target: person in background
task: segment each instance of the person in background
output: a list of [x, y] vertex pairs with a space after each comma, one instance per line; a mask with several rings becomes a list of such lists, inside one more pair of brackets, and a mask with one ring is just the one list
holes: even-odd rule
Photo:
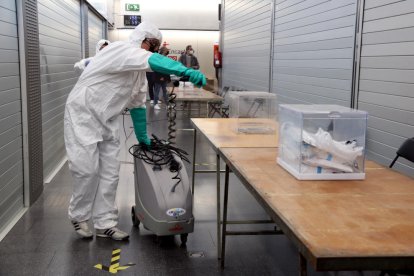
[[[160, 90], [162, 89], [164, 102], [167, 108], [168, 104], [167, 85], [171, 80], [170, 76], [171, 75], [154, 72], [154, 80], [155, 84], [154, 97], [154, 109], [158, 109], [157, 110], [161, 109], [160, 105], [158, 102]], [[168, 56], [170, 50], [166, 47], [161, 47], [159, 53], [160, 54], [164, 56]]]
[[187, 68], [180, 63], [157, 53], [162, 38], [161, 33], [156, 26], [148, 22], [143, 22], [136, 27], [131, 34], [128, 41], [118, 41], [106, 46], [105, 50], [97, 53], [93, 60], [86, 68], [69, 94], [66, 102], [64, 120], [64, 135], [69, 167], [73, 180], [73, 190], [68, 209], [68, 216], [77, 234], [83, 238], [92, 238], [93, 234], [87, 222], [92, 218], [97, 237], [111, 238], [115, 240], [124, 240], [130, 238], [127, 233], [117, 228], [118, 220], [118, 210], [115, 199], [119, 178], [120, 163], [118, 157], [120, 150], [120, 122], [117, 118], [125, 108], [129, 109], [136, 137], [140, 144], [151, 145], [146, 128], [146, 111], [145, 107], [147, 82], [145, 72], [153, 71], [165, 74], [174, 74], [181, 77], [188, 76], [190, 81], [197, 86], [206, 86], [205, 76], [199, 71]]
[[[75, 72], [79, 75], [81, 75], [84, 70], [89, 63], [93, 58], [94, 57], [90, 57], [80, 60], [79, 62], [75, 63], [74, 68]], [[110, 41], [108, 40], [102, 39], [98, 41], [96, 45], [96, 51], [95, 55], [100, 51], [110, 44]]]
[[150, 99], [150, 103], [151, 105], [154, 104], [154, 85], [155, 87], [154, 78], [155, 73], [153, 72], [146, 72], [146, 76], [148, 85], [148, 91]]
[[194, 51], [191, 45], [187, 45], [189, 46], [186, 46], [186, 51], [181, 55], [179, 60], [182, 64], [188, 68], [196, 69], [197, 70], [200, 68], [198, 60], [194, 55]]

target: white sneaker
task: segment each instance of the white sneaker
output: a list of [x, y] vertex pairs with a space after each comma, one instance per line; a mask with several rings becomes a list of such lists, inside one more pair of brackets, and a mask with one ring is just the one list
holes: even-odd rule
[[154, 101], [152, 100], [150, 100], [150, 104], [153, 105], [154, 103]]
[[75, 221], [71, 221], [71, 222], [74, 227], [77, 234], [82, 238], [92, 238], [93, 236], [93, 234], [88, 225], [88, 221], [79, 222]]
[[157, 103], [154, 107], [154, 109], [159, 110], [161, 109], [160, 105], [158, 104]]
[[98, 237], [111, 238], [114, 240], [125, 240], [129, 238], [129, 234], [126, 234], [128, 233], [122, 231], [115, 227], [111, 227], [113, 228], [105, 229], [96, 229], [96, 236]]

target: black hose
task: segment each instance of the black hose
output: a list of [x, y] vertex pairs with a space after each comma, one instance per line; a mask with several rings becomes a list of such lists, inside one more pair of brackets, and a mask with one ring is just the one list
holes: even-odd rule
[[168, 120], [169, 124], [168, 129], [168, 142], [171, 144], [175, 144], [176, 132], [176, 127], [175, 129], [176, 123], [176, 105], [175, 98], [176, 100], [176, 95], [174, 92], [174, 87], [175, 89], [174, 85], [170, 94], [169, 93], [168, 110]]
[[175, 159], [177, 157], [189, 163], [191, 163], [186, 156], [188, 153], [183, 150], [173, 146], [167, 141], [160, 139], [154, 135], [152, 135], [151, 143], [150, 147], [144, 144], [140, 145], [135, 145], [129, 148], [129, 153], [136, 158], [138, 158], [151, 165], [153, 165], [153, 170], [162, 170], [162, 166], [168, 165], [169, 171], [176, 174], [171, 178], [178, 181], [172, 186], [171, 192], [175, 192], [175, 189], [181, 181], [179, 172], [182, 168], [181, 164]]

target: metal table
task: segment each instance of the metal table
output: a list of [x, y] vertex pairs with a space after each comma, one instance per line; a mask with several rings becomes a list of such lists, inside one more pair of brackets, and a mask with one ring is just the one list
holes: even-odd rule
[[283, 232], [297, 246], [300, 256], [300, 275], [306, 275], [306, 259], [317, 271], [340, 270], [387, 270], [414, 269], [414, 179], [408, 177], [372, 162], [366, 162], [366, 180], [348, 180], [299, 181], [276, 163], [277, 148], [219, 148], [219, 154], [226, 163], [225, 188], [223, 212], [221, 264], [224, 268], [227, 218], [229, 171], [233, 172], [273, 219]]
[[206, 109], [206, 117], [208, 117], [209, 111], [209, 107], [210, 103], [222, 102], [223, 98], [209, 91], [205, 90], [201, 88], [187, 87], [178, 87], [173, 90], [176, 95], [176, 102], [184, 102], [187, 106], [187, 108], [181, 111], [188, 110], [190, 116], [191, 114], [192, 103], [198, 103], [198, 117], [202, 116], [201, 115], [201, 104], [205, 105]]

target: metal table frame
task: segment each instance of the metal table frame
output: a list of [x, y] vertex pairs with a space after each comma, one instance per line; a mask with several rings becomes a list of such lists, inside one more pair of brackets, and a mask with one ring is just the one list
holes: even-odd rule
[[[229, 173], [221, 169], [220, 164], [220, 160], [219, 149], [207, 138], [208, 141], [216, 154], [216, 170], [196, 170], [195, 166], [196, 162], [196, 154], [197, 134], [197, 130], [198, 129], [194, 128], [193, 143], [193, 149], [192, 172], [192, 193], [194, 196], [195, 182], [195, 173], [216, 173], [216, 194], [217, 210], [216, 214], [217, 220], [217, 255], [219, 260], [222, 256], [222, 248], [221, 241], [222, 243], [221, 226], [222, 222], [221, 215], [221, 200], [220, 181], [221, 174], [226, 172], [227, 178]], [[271, 232], [265, 230], [261, 231], [237, 231], [227, 232], [233, 235], [249, 235], [272, 234], [280, 234], [281, 232], [276, 226], [274, 231], [269, 231]], [[233, 221], [226, 220], [226, 224], [257, 224], [276, 223], [272, 220], [231, 220]]]

